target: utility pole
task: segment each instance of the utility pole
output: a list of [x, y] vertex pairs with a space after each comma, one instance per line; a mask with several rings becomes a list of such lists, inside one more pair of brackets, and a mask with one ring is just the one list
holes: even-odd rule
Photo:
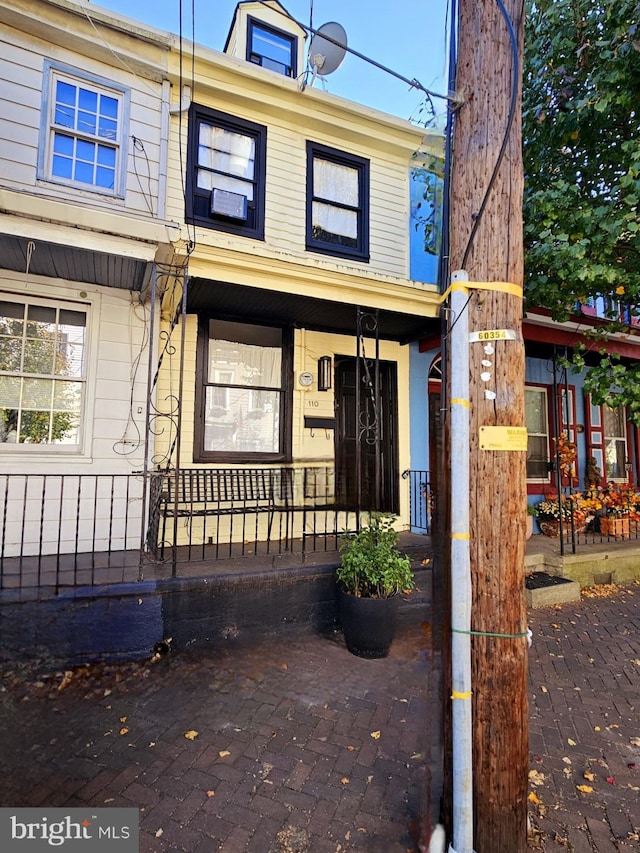
[[[449, 330], [463, 311], [469, 315], [469, 567], [471, 578], [471, 631], [457, 630], [471, 635], [471, 691], [453, 690], [452, 702], [471, 702], [473, 787], [473, 850], [477, 853], [525, 853], [527, 844], [528, 720], [526, 685], [527, 657], [527, 621], [524, 586], [526, 482], [526, 436], [524, 402], [524, 347], [522, 332], [523, 237], [522, 233], [521, 76], [523, 0], [459, 0], [459, 38], [456, 93], [462, 101], [454, 125], [451, 194], [450, 269], [459, 272], [458, 281], [467, 286], [468, 297], [456, 300], [456, 316], [450, 315]], [[448, 346], [448, 364], [457, 358], [455, 350]], [[452, 538], [465, 539], [464, 533], [452, 531]], [[453, 853], [473, 853], [466, 849], [456, 849]]]

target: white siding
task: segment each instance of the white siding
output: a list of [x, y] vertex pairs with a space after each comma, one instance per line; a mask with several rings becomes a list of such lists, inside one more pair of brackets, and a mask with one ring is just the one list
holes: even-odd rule
[[[114, 68], [58, 46], [49, 44], [13, 29], [5, 28], [0, 33], [0, 178], [5, 187], [15, 189], [29, 188], [32, 192], [94, 207], [123, 207], [123, 201], [89, 191], [85, 191], [37, 180], [38, 144], [42, 104], [43, 68], [45, 57], [83, 72], [112, 80], [129, 88], [131, 98], [130, 121], [124, 142], [127, 168], [124, 206], [128, 211], [149, 215], [151, 210], [157, 216], [160, 136], [161, 85], [135, 76], [120, 66]], [[145, 151], [135, 150], [131, 136], [139, 140]]]
[[[128, 473], [142, 464], [146, 395], [148, 347], [146, 340], [146, 319], [141, 307], [132, 302], [128, 292], [30, 276], [26, 287], [24, 277], [0, 272], [0, 291], [27, 299], [32, 296], [53, 300], [72, 301], [88, 306], [86, 386], [84, 420], [86, 425], [85, 444], [81, 451], [72, 454], [56, 452], [56, 447], [38, 449], [0, 446], [0, 465], [5, 472], [72, 473]], [[140, 433], [128, 423], [130, 411]], [[133, 442], [124, 446], [118, 443], [124, 438]], [[137, 414], [140, 406], [144, 413]]]

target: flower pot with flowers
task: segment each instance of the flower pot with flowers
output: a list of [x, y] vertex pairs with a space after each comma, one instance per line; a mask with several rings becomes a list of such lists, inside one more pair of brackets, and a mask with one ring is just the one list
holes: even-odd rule
[[588, 498], [591, 502], [599, 521], [599, 525], [601, 534], [615, 538], [628, 538], [630, 534], [630, 526], [632, 521], [637, 522], [640, 517], [640, 495], [629, 486], [625, 485], [611, 484], [603, 488], [594, 488], [589, 490]]
[[573, 531], [580, 534], [585, 531], [588, 524], [592, 521], [594, 514], [590, 507], [584, 503], [581, 494], [577, 493], [559, 498], [548, 498], [534, 505], [539, 526], [542, 533], [551, 537], [559, 537], [561, 528], [564, 535], [568, 535]]

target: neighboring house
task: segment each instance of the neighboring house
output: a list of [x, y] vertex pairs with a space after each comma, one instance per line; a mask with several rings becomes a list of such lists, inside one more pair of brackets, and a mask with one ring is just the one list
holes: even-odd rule
[[[620, 356], [622, 364], [634, 362], [640, 358], [640, 340], [634, 335], [610, 334], [595, 339], [588, 333], [596, 328], [606, 333], [607, 319], [613, 306], [602, 298], [590, 305], [577, 307], [575, 316], [565, 323], [554, 322], [545, 309], [529, 309], [524, 317], [523, 334], [525, 345], [525, 411], [528, 440], [526, 475], [528, 502], [534, 505], [546, 497], [584, 490], [588, 484], [587, 466], [595, 464], [601, 476], [600, 485], [617, 487], [637, 484], [640, 480], [640, 430], [632, 425], [625, 407], [612, 408], [594, 404], [584, 387], [585, 370], [575, 373], [566, 365], [574, 350], [584, 344], [586, 365], [594, 364], [601, 347]], [[421, 340], [418, 349], [423, 360], [416, 359], [416, 373], [420, 378], [411, 391], [412, 399], [420, 400], [424, 388], [428, 388], [428, 402], [424, 403], [424, 422], [428, 424], [428, 467], [433, 487], [438, 468], [437, 461], [442, 448], [440, 423], [441, 393], [440, 340], [436, 334]], [[575, 447], [575, 457], [570, 466], [573, 472], [570, 477], [557, 454], [563, 438]], [[591, 533], [600, 533], [596, 527]]]
[[[60, 0], [0, 0], [0, 492], [2, 503], [1, 558], [50, 555], [139, 546], [142, 511], [142, 483], [131, 475], [144, 464], [149, 348], [149, 290], [154, 264], [172, 259], [165, 210], [169, 88], [165, 71], [170, 44], [168, 37], [115, 19], [91, 3]], [[43, 563], [31, 560], [30, 583], [45, 584]], [[18, 584], [12, 573], [28, 569], [3, 564], [2, 587]]]
[[[536, 502], [541, 495], [557, 494], [558, 488], [570, 486], [575, 490], [584, 488], [588, 460], [593, 459], [602, 476], [601, 485], [637, 484], [640, 480], [640, 432], [631, 424], [625, 407], [611, 408], [594, 404], [584, 389], [584, 371], [576, 373], [565, 367], [563, 359], [581, 344], [586, 347], [585, 363], [593, 363], [601, 347], [620, 356], [622, 364], [637, 361], [640, 356], [640, 340], [634, 335], [609, 334], [604, 339], [589, 337], [589, 331], [598, 328], [605, 331], [612, 306], [601, 298], [592, 304], [578, 307], [572, 320], [565, 323], [553, 323], [547, 312], [541, 309], [527, 311], [523, 325], [526, 348], [526, 414], [529, 439], [527, 458], [527, 487], [530, 502]], [[573, 479], [562, 475], [558, 483], [556, 460], [557, 439], [564, 437], [576, 446]]]

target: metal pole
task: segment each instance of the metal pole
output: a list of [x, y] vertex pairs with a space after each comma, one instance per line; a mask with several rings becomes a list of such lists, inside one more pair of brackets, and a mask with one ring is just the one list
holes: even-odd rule
[[471, 609], [472, 595], [470, 557], [470, 504], [469, 485], [470, 477], [469, 326], [467, 305], [469, 292], [463, 283], [469, 280], [464, 269], [451, 273], [452, 287], [450, 300], [451, 318], [449, 335], [451, 351], [451, 591], [452, 749], [453, 843], [449, 853], [473, 853], [473, 785], [472, 752], [471, 630]]

